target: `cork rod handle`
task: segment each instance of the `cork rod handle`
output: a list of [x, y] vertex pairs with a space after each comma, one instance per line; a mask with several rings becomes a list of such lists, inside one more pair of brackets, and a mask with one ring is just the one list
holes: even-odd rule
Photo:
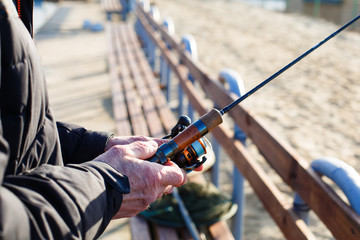
[[212, 110], [204, 115], [198, 120], [192, 124], [188, 127], [182, 132], [173, 139], [177, 146], [180, 151], [202, 137], [217, 126], [221, 124], [223, 121], [221, 113], [217, 110], [216, 109], [212, 109]]
[[219, 125], [223, 122], [223, 119], [221, 114], [217, 109], [213, 109], [207, 113], [200, 118], [199, 120], [201, 120], [205, 125], [209, 133], [212, 129], [213, 129]]

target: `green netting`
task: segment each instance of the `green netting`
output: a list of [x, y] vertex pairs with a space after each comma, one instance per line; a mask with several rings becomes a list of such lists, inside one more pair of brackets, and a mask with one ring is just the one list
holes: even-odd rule
[[[237, 210], [237, 205], [232, 202], [231, 198], [228, 194], [220, 192], [214, 185], [210, 184], [205, 185], [189, 182], [178, 189], [180, 196], [189, 212], [192, 219], [197, 226], [210, 225], [218, 221], [228, 219], [234, 215]], [[139, 215], [155, 223], [175, 227], [184, 227], [185, 224], [180, 214], [176, 199], [171, 195], [166, 195], [152, 203], [149, 209], [140, 213]]]

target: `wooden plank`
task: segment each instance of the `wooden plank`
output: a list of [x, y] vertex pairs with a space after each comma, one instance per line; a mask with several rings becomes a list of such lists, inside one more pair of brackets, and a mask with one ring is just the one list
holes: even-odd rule
[[[171, 54], [165, 43], [160, 39], [155, 37], [152, 33], [150, 36], [162, 52], [163, 56], [168, 62], [168, 63], [177, 77], [186, 79], [187, 77], [186, 73], [178, 68], [178, 62], [175, 57]], [[155, 99], [157, 100], [159, 109], [163, 109], [160, 112], [163, 122], [164, 125], [168, 132], [173, 127], [176, 122], [176, 120], [172, 120], [170, 121], [168, 120], [169, 116], [172, 116], [166, 106], [166, 101], [164, 97], [161, 93], [158, 87], [157, 86], [156, 88], [154, 84], [149, 83], [150, 86], [152, 91], [155, 96], [159, 96]], [[145, 22], [144, 18], [145, 17], [140, 15], [138, 18], [141, 22], [147, 31], [151, 31], [148, 23]], [[171, 124], [168, 123], [173, 123]]]
[[123, 85], [124, 90], [130, 118], [130, 120], [134, 135], [145, 135], [149, 136], [149, 132], [145, 118], [143, 114], [141, 100], [138, 96], [133, 77], [137, 72], [131, 72], [128, 74], [128, 70], [135, 70], [131, 68], [132, 63], [131, 62], [132, 60], [131, 53], [128, 48], [127, 36], [128, 32], [124, 24], [120, 24], [119, 27], [119, 31], [121, 42], [119, 42], [118, 47], [123, 50], [124, 54], [118, 54], [119, 64], [121, 67], [121, 77], [122, 75], [121, 81]]
[[146, 220], [138, 216], [136, 216], [131, 218], [130, 219], [130, 228], [132, 239], [133, 240], [151, 240], [151, 235], [150, 230], [146, 221]]
[[174, 240], [179, 239], [176, 228], [170, 227], [165, 226], [156, 224], [151, 224], [151, 225], [154, 230], [156, 237], [155, 235], [155, 239], [160, 240]]
[[[148, 63], [144, 61], [140, 61], [140, 67], [143, 71], [142, 74], [144, 77], [146, 89], [149, 89], [152, 97], [156, 106], [157, 111], [160, 116], [161, 122], [165, 129], [166, 133], [169, 133], [172, 128], [173, 128], [177, 121], [170, 109], [163, 94], [160, 89], [158, 80], [153, 76], [153, 73]], [[136, 45], [135, 49], [136, 49], [135, 55], [136, 54], [138, 58], [146, 59], [144, 53], [141, 49], [140, 43], [135, 35], [130, 35], [132, 42]]]
[[102, 0], [101, 3], [102, 8], [107, 12], [114, 13], [118, 13], [120, 12], [122, 8], [121, 4], [119, 0]]
[[109, 24], [106, 26], [107, 38], [107, 42], [109, 47], [108, 58], [109, 73], [111, 84], [112, 96], [113, 110], [114, 114], [115, 122], [116, 133], [124, 136], [131, 135], [131, 127], [129, 123], [128, 118], [127, 110], [125, 100], [123, 95], [123, 91], [122, 86], [120, 82], [118, 74], [117, 55], [118, 51], [117, 51], [115, 42], [119, 40], [115, 32], [115, 24]]
[[137, 54], [142, 50], [136, 38], [135, 33], [131, 26], [127, 24], [126, 28], [128, 33], [127, 38], [128, 43], [127, 46], [129, 47], [128, 51], [131, 52], [131, 61], [130, 68], [132, 69], [134, 81], [139, 95], [141, 97], [144, 114], [146, 119], [150, 134], [150, 136], [155, 137], [164, 137], [165, 133], [158, 114], [155, 102], [154, 97], [150, 92], [150, 90], [145, 79], [152, 78], [156, 81], [153, 76], [151, 72], [145, 71], [150, 67], [144, 55]]
[[229, 230], [225, 222], [223, 221], [219, 222], [218, 222], [210, 226], [209, 227], [209, 231], [211, 235], [214, 240], [233, 240], [234, 238], [232, 234]]

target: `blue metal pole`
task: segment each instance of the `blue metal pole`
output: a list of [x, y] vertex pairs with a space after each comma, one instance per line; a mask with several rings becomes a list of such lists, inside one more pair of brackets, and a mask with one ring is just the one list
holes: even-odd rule
[[[169, 64], [167, 64], [167, 63], [161, 55], [161, 61], [160, 78], [160, 82], [161, 84], [166, 86], [166, 99], [168, 103], [170, 101], [171, 83], [171, 70]], [[170, 36], [174, 35], [175, 33], [175, 27], [173, 22], [171, 18], [170, 17], [166, 17], [163, 22], [163, 26]], [[171, 49], [171, 47], [167, 42], [166, 44], [168, 49]]]
[[[234, 217], [233, 222], [233, 229], [232, 229], [235, 240], [241, 240], [243, 233], [243, 217], [244, 211], [243, 211], [245, 203], [244, 188], [244, 183], [245, 179], [234, 165], [233, 176], [233, 200], [238, 206], [238, 210]], [[231, 69], [225, 69], [220, 72], [219, 76], [220, 80], [226, 82], [229, 87], [229, 91], [230, 91], [236, 94], [240, 97], [245, 93], [245, 90], [243, 82], [239, 74]], [[236, 124], [234, 127], [234, 134], [235, 132], [234, 138], [238, 140], [243, 144], [246, 145], [246, 136], [240, 128]]]
[[[183, 36], [181, 42], [184, 46], [186, 51], [190, 53], [193, 61], [197, 61], [197, 46], [195, 38], [192, 35], [188, 34]], [[190, 119], [194, 120], [194, 111], [189, 101], [188, 106], [188, 115], [190, 118]], [[190, 74], [188, 74], [188, 79], [193, 83], [194, 83], [194, 79], [192, 75]]]
[[[244, 188], [244, 184], [245, 180], [243, 176], [238, 169], [234, 166], [233, 173], [233, 200], [238, 206], [239, 211], [235, 214], [233, 222], [234, 226], [233, 230], [234, 238], [238, 240], [242, 239], [243, 233], [243, 229], [244, 221], [243, 221], [245, 201]], [[234, 138], [241, 141], [244, 146], [246, 145], [246, 136], [243, 132], [239, 127], [235, 126], [235, 134]]]
[[[148, 55], [149, 64], [151, 67], [153, 71], [155, 71], [156, 65], [156, 45], [149, 37], [149, 57]], [[157, 7], [153, 6], [151, 6], [150, 9], [150, 15], [156, 23], [160, 21], [160, 13]]]
[[191, 217], [187, 209], [178, 192], [177, 188], [174, 188], [172, 193], [178, 204], [180, 213], [184, 221], [186, 226], [188, 229], [190, 233], [190, 234], [194, 240], [201, 240], [200, 234], [199, 233], [197, 229], [195, 224], [191, 218]]
[[293, 205], [293, 209], [296, 214], [308, 225], [309, 221], [309, 214], [310, 208], [302, 199], [297, 193], [295, 193], [294, 198]]
[[178, 90], [178, 112], [179, 116], [182, 116], [183, 114], [183, 104], [184, 96], [183, 91], [180, 84], [179, 83]]
[[213, 166], [212, 167], [212, 177], [211, 175], [212, 183], [218, 188], [219, 188], [220, 176], [220, 170], [221, 160], [221, 155], [222, 149], [220, 145], [215, 139], [212, 140], [212, 145], [215, 158], [215, 161]]
[[[136, 25], [136, 30], [138, 31], [138, 35], [143, 42], [144, 44], [144, 52], [147, 58], [149, 54], [149, 38], [146, 31], [138, 19], [137, 18]], [[149, 0], [139, 0], [139, 5], [146, 13], [150, 11], [150, 5]]]

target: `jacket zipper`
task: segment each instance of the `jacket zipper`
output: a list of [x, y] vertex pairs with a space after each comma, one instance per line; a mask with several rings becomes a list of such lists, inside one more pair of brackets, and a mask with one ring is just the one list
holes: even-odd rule
[[17, 10], [19, 17], [20, 19], [21, 17], [21, 0], [17, 0]]

